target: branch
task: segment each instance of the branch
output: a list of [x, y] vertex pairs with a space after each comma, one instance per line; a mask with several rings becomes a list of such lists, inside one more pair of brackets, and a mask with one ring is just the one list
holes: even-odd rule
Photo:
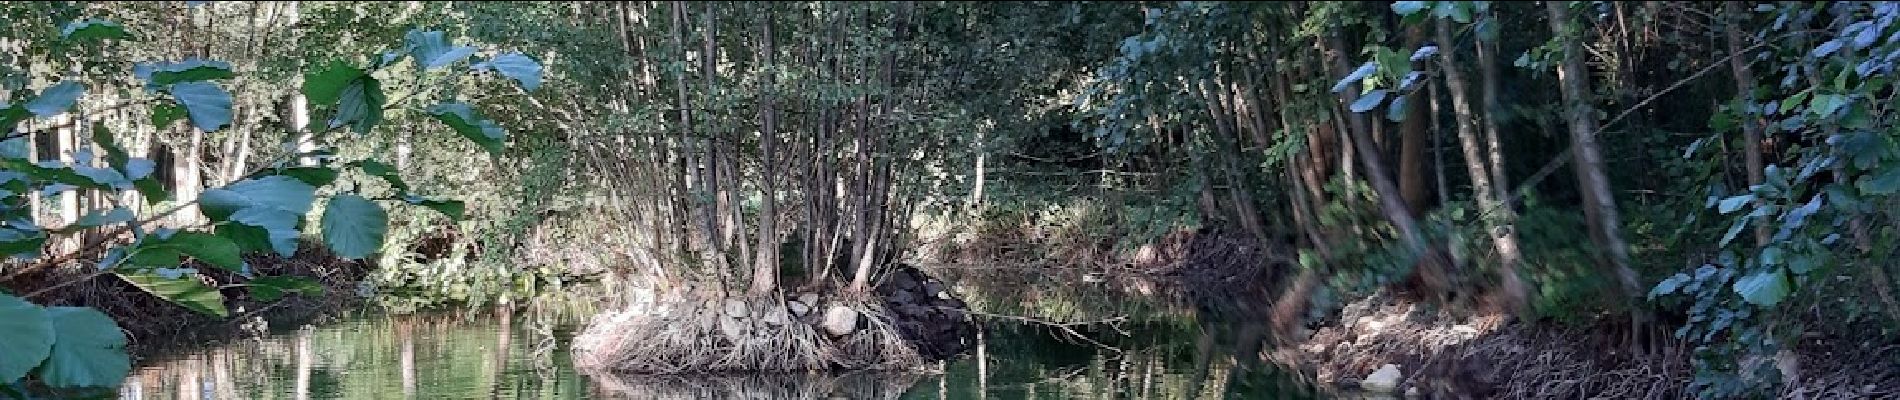
[[1101, 324], [1106, 325], [1125, 336], [1131, 336], [1129, 332], [1120, 327], [1120, 323], [1128, 321], [1126, 316], [1118, 316], [1100, 320], [1090, 321], [1057, 322], [1028, 317], [987, 313], [973, 310], [939, 306], [932, 307], [940, 310], [960, 312], [983, 317], [1011, 320], [1028, 324], [1039, 325], [1054, 328], [1083, 341], [1101, 348], [1119, 353], [1125, 352], [1125, 350], [1104, 344], [1078, 332], [1073, 328]]

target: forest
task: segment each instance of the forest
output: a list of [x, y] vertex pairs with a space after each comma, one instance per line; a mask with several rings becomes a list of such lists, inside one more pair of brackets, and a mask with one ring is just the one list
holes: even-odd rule
[[1179, 2], [420, 2], [0, 1], [0, 13], [0, 397], [516, 398], [1889, 398], [1900, 396], [1900, 199], [1899, 2], [1587, 2], [1583, 1]]

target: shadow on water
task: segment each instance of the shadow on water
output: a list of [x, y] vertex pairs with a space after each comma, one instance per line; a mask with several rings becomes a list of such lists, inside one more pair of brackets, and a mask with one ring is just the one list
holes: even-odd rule
[[1098, 345], [1050, 327], [1003, 320], [987, 321], [976, 352], [937, 366], [941, 373], [763, 374], [711, 376], [587, 376], [572, 367], [568, 343], [580, 320], [560, 312], [483, 310], [394, 315], [363, 312], [323, 326], [279, 331], [266, 336], [211, 345], [173, 349], [142, 361], [121, 389], [121, 397], [133, 399], [235, 398], [258, 399], [383, 398], [469, 399], [486, 398], [627, 398], [654, 399], [751, 398], [953, 399], [1076, 398], [1316, 398], [1312, 384], [1300, 375], [1259, 361], [1258, 353], [1266, 331], [1250, 318], [1233, 318], [1223, 311], [1168, 295], [1152, 282], [1088, 279], [1044, 273], [1037, 277], [952, 277], [976, 310], [1056, 321], [1089, 321], [1124, 315], [1128, 320], [1115, 326], [1089, 325], [1074, 328]]

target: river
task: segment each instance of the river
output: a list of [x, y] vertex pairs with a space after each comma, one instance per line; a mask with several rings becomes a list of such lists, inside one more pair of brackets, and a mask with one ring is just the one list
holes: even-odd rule
[[[1227, 398], [1315, 398], [1311, 384], [1295, 374], [1233, 356], [1235, 325], [1123, 303], [1113, 311], [1130, 319], [1116, 327], [1090, 326], [1077, 328], [1101, 343], [1086, 343], [1058, 329], [1011, 321], [989, 320], [976, 352], [922, 373], [766, 374], [715, 376], [588, 376], [571, 366], [568, 342], [580, 323], [570, 312], [482, 309], [400, 315], [365, 311], [317, 325], [278, 329], [261, 336], [210, 344], [176, 346], [140, 361], [119, 392], [124, 399], [332, 399], [417, 398], [421, 399], [566, 398], [871, 398], [902, 399], [1135, 398], [1150, 399]], [[1034, 290], [1014, 291], [1009, 308], [1084, 318], [1078, 310], [1098, 302]]]

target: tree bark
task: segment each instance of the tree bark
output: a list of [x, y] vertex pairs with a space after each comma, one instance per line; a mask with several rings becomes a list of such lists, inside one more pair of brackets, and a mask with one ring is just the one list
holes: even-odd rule
[[[1750, 110], [1755, 102], [1753, 90], [1756, 81], [1746, 57], [1734, 56], [1745, 48], [1745, 40], [1741, 32], [1743, 22], [1747, 21], [1747, 17], [1741, 9], [1741, 4], [1737, 2], [1724, 3], [1724, 12], [1730, 24], [1725, 29], [1727, 50], [1731, 55], [1728, 59], [1735, 80], [1736, 92], [1743, 105], [1739, 111], [1743, 114], [1740, 123], [1744, 138], [1745, 165], [1748, 185], [1753, 186], [1764, 183], [1764, 163], [1761, 145], [1763, 140], [1763, 126], [1758, 114]], [[1756, 246], [1766, 246], [1770, 240], [1770, 230], [1767, 224], [1756, 224], [1754, 231]]]
[[[1423, 216], [1430, 201], [1428, 197], [1425, 153], [1428, 136], [1428, 119], [1435, 116], [1428, 114], [1418, 90], [1406, 95], [1405, 102], [1407, 108], [1404, 119], [1400, 124], [1400, 145], [1398, 170], [1400, 190], [1410, 213], [1416, 216]], [[1415, 48], [1423, 44], [1427, 35], [1423, 26], [1414, 24], [1405, 30], [1407, 48]]]
[[[777, 124], [776, 81], [771, 72], [765, 75], [762, 104], [760, 141], [761, 175], [761, 206], [759, 223], [757, 252], [750, 291], [752, 295], [763, 295], [776, 291], [778, 270], [777, 194], [775, 181], [779, 178], [776, 172], [776, 134]], [[762, 59], [768, 70], [776, 65], [776, 50], [773, 32], [772, 12], [765, 12], [762, 27]]]
[[1505, 300], [1510, 307], [1521, 315], [1526, 311], [1527, 290], [1516, 271], [1522, 260], [1517, 236], [1514, 230], [1514, 213], [1511, 208], [1500, 204], [1497, 198], [1498, 192], [1492, 188], [1492, 174], [1487, 170], [1496, 169], [1495, 165], [1488, 166], [1481, 147], [1481, 141], [1468, 93], [1469, 85], [1457, 64], [1457, 51], [1453, 45], [1450, 20], [1438, 18], [1435, 25], [1438, 42], [1447, 44], [1440, 52], [1439, 59], [1451, 96], [1454, 113], [1469, 175], [1473, 183], [1473, 191], [1479, 207], [1479, 215], [1486, 225], [1499, 257], [1500, 269]]
[[1589, 102], [1589, 74], [1583, 58], [1584, 52], [1574, 29], [1567, 28], [1571, 21], [1567, 2], [1546, 2], [1551, 30], [1561, 41], [1563, 58], [1557, 71], [1573, 146], [1574, 164], [1587, 202], [1583, 207], [1590, 212], [1600, 234], [1595, 235], [1598, 246], [1608, 253], [1607, 264], [1616, 278], [1625, 297], [1635, 298], [1643, 295], [1635, 273], [1629, 265], [1629, 250], [1619, 231], [1619, 218], [1595, 135], [1597, 128], [1594, 112]]
[[[1364, 116], [1356, 113], [1346, 113], [1340, 117], [1346, 120], [1349, 139], [1357, 150], [1356, 157], [1363, 167], [1366, 178], [1370, 183], [1385, 216], [1398, 232], [1399, 238], [1410, 257], [1417, 257], [1421, 276], [1434, 292], [1443, 293], [1449, 288], [1449, 280], [1443, 271], [1437, 271], [1442, 264], [1426, 260], [1430, 256], [1416, 220], [1406, 208], [1397, 185], [1389, 175], [1376, 145], [1371, 139]], [[1349, 73], [1342, 40], [1337, 36], [1328, 36], [1323, 44], [1330, 59], [1334, 76], [1344, 76]], [[1338, 95], [1342, 105], [1351, 104], [1358, 99], [1359, 84], [1355, 83]]]

